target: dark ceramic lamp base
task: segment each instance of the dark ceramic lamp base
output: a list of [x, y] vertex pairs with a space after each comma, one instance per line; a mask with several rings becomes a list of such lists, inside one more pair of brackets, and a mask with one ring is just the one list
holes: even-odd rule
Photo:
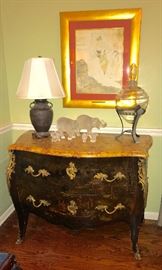
[[30, 105], [30, 116], [31, 122], [35, 130], [35, 131], [33, 134], [34, 137], [38, 138], [42, 138], [47, 137], [50, 135], [49, 130], [52, 123], [53, 117], [53, 112], [52, 107], [53, 107], [52, 103], [51, 103], [45, 99], [40, 99], [33, 101]]

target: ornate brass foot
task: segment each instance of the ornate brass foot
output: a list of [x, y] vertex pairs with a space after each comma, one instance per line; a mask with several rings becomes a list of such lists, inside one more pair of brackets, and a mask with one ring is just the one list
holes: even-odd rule
[[21, 244], [23, 242], [24, 238], [19, 231], [18, 236], [16, 242], [17, 245]]
[[135, 259], [137, 260], [141, 260], [142, 259], [141, 256], [138, 246], [137, 249], [135, 253], [134, 254]]
[[22, 243], [24, 239], [20, 237], [18, 237], [16, 241], [17, 246], [18, 245]]

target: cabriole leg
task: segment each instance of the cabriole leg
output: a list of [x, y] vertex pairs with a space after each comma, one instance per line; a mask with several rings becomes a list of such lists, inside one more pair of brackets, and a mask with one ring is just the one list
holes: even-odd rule
[[23, 242], [25, 235], [27, 225], [28, 221], [29, 212], [27, 210], [23, 209], [19, 210], [21, 209], [16, 209], [17, 216], [18, 218], [19, 228], [18, 237], [16, 243], [17, 244], [21, 244]]
[[138, 241], [139, 229], [139, 220], [140, 220], [142, 219], [134, 215], [132, 217], [131, 215], [130, 222], [131, 237], [132, 245], [132, 249], [134, 253], [135, 257], [135, 259], [140, 260], [141, 260], [141, 257], [138, 245]]

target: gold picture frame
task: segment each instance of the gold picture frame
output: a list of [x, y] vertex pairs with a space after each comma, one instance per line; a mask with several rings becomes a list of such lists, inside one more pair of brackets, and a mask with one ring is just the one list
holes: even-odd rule
[[115, 98], [118, 91], [123, 87], [127, 86], [129, 78], [129, 68], [131, 64], [135, 64], [138, 69], [139, 63], [140, 29], [142, 13], [141, 9], [137, 8], [138, 9], [128, 9], [93, 11], [60, 12], [61, 39], [62, 78], [63, 85], [66, 96], [63, 101], [64, 107], [93, 108], [115, 108]]

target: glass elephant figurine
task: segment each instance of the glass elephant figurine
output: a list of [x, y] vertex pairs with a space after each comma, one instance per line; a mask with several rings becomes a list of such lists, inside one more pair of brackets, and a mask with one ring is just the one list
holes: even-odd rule
[[71, 140], [77, 136], [80, 136], [81, 134], [83, 142], [86, 142], [89, 136], [91, 142], [96, 142], [97, 132], [93, 132], [93, 129], [99, 129], [107, 126], [106, 122], [96, 117], [91, 117], [87, 115], [79, 115], [75, 120], [65, 117], [60, 117], [57, 121], [56, 126], [56, 130], [52, 135], [53, 140], [55, 141], [66, 138], [69, 140]]

